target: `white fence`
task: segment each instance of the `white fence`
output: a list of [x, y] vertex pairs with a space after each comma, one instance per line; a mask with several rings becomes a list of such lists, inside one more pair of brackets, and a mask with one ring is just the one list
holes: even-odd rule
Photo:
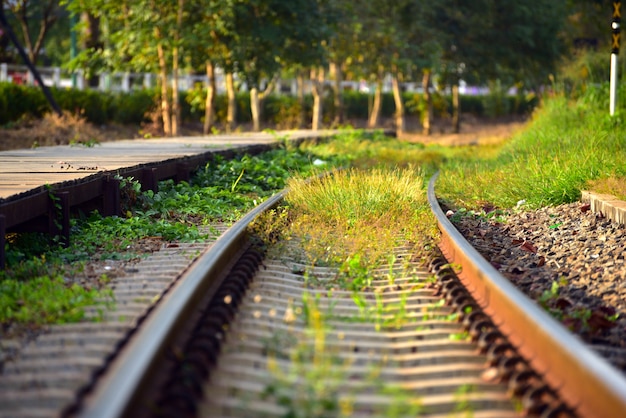
[[[127, 92], [134, 90], [154, 87], [156, 83], [156, 75], [151, 73], [102, 73], [97, 76], [97, 86], [93, 87], [89, 86], [83, 71], [71, 73], [59, 67], [38, 67], [37, 69], [45, 85], [63, 88], [76, 88], [81, 90], [91, 88], [103, 91], [118, 91]], [[0, 63], [0, 82], [12, 82], [18, 84], [35, 84], [33, 76], [26, 66]], [[178, 81], [180, 90], [191, 90], [198, 84], [207, 85], [210, 79], [205, 75], [192, 75], [188, 74], [180, 76]], [[342, 81], [343, 90], [356, 90], [364, 92], [374, 92], [375, 85], [362, 81]], [[297, 91], [297, 84], [295, 80], [287, 79], [278, 81], [275, 91], [278, 94], [286, 94], [295, 95]], [[219, 67], [215, 72], [217, 90], [221, 93], [225, 93], [224, 73]], [[402, 83], [403, 90], [411, 92], [422, 92], [421, 86], [416, 83]], [[391, 91], [391, 80], [388, 76], [383, 85], [383, 91], [387, 92]], [[305, 83], [305, 92], [310, 92], [311, 86], [307, 79]], [[241, 83], [241, 90], [246, 90], [246, 83]], [[331, 81], [327, 79], [326, 83], [330, 85]]]

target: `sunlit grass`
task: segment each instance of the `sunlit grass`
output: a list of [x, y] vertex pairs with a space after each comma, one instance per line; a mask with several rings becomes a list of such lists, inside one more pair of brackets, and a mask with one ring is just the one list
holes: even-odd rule
[[621, 177], [621, 178], [610, 176], [610, 177], [598, 179], [591, 180], [586, 184], [586, 188], [593, 191], [597, 193], [606, 194], [612, 195], [622, 200], [626, 200], [626, 177]]
[[363, 254], [368, 261], [375, 264], [383, 260], [399, 242], [406, 241], [429, 245], [435, 237], [434, 224], [431, 217], [424, 188], [425, 179], [421, 168], [410, 167], [406, 168], [377, 168], [365, 170], [353, 169], [336, 172], [331, 175], [308, 182], [301, 179], [294, 179], [289, 182], [290, 191], [286, 198], [294, 214], [293, 230], [297, 235], [305, 237], [305, 249], [312, 257], [326, 263], [340, 262], [354, 254]]
[[505, 208], [514, 206], [520, 201], [525, 201], [529, 208], [573, 202], [579, 199], [581, 190], [586, 188], [590, 181], [605, 178], [626, 176], [626, 167], [623, 163], [626, 157], [626, 145], [623, 140], [625, 127], [619, 116], [610, 119], [604, 105], [604, 98], [591, 88], [589, 93], [577, 101], [570, 101], [561, 96], [548, 99], [538, 111], [526, 129], [518, 134], [502, 148], [496, 158], [473, 160], [450, 159], [443, 167], [437, 186], [437, 194], [461, 207], [478, 208], [486, 202]]

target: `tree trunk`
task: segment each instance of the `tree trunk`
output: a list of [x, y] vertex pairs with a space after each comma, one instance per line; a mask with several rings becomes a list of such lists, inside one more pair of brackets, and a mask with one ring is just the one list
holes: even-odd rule
[[432, 132], [431, 128], [432, 112], [432, 99], [429, 88], [430, 88], [431, 70], [427, 69], [423, 71], [422, 86], [424, 93], [425, 108], [424, 111], [422, 124], [423, 128], [423, 134], [429, 136]]
[[256, 132], [260, 131], [260, 102], [259, 95], [257, 86], [250, 89], [250, 102], [251, 110], [253, 125], [253, 131]]
[[[171, 108], [168, 91], [168, 80], [167, 65], [163, 45], [159, 42], [157, 45], [157, 53], [159, 64], [159, 76], [161, 91], [161, 109], [163, 125], [163, 128], [165, 136], [172, 136], [172, 131]], [[160, 39], [160, 30], [156, 27], [155, 32], [157, 39]]]
[[374, 96], [374, 102], [369, 117], [368, 124], [368, 128], [372, 129], [373, 128], [378, 127], [379, 123], [382, 106], [382, 95], [383, 81], [383, 77], [381, 73], [378, 74], [376, 88]]
[[178, 82], [179, 70], [179, 49], [178, 42], [180, 38], [180, 32], [182, 29], [182, 24], [184, 4], [184, 0], [178, 0], [177, 21], [176, 30], [174, 34], [174, 45], [172, 53], [172, 136], [178, 136], [181, 124], [181, 112], [179, 94], [179, 86]]
[[338, 125], [343, 123], [344, 119], [343, 93], [341, 84], [343, 80], [343, 70], [341, 64], [334, 62], [336, 63], [331, 63], [330, 72], [335, 74], [334, 75], [333, 91], [334, 97], [334, 104], [335, 112], [333, 124]]
[[233, 73], [229, 71], [225, 75], [225, 81], [228, 101], [227, 114], [226, 128], [229, 133], [234, 129], [236, 122], [236, 114], [237, 108], [235, 92], [234, 81]]
[[[81, 21], [84, 26], [82, 48], [94, 51], [100, 51], [103, 49], [104, 45], [101, 39], [100, 22], [100, 18], [88, 12], [83, 12], [81, 15]], [[88, 69], [88, 85], [94, 88], [98, 87], [100, 78], [93, 69]]]
[[297, 71], [297, 98], [299, 106], [298, 128], [304, 128], [306, 124], [305, 119], [306, 121], [306, 116], [304, 88], [304, 79], [305, 75], [303, 70]]
[[31, 24], [30, 20], [31, 16], [28, 15], [29, 10], [29, 2], [23, 2], [1, 2], [4, 8], [4, 3], [8, 3], [8, 7], [12, 12], [18, 21], [20, 25], [25, 45], [28, 52], [28, 56], [32, 64], [36, 65], [40, 52], [44, 45], [45, 38], [53, 25], [57, 20], [58, 1], [54, 0], [48, 0], [45, 5], [41, 5], [42, 9], [42, 13], [38, 24], [39, 30], [34, 41], [31, 35]]
[[178, 49], [176, 46], [173, 50], [172, 79], [172, 136], [177, 136], [179, 133], [179, 129], [181, 121], [181, 115], [179, 95], [179, 91], [178, 76], [179, 72], [178, 59]]
[[452, 98], [453, 112], [452, 117], [453, 133], [460, 133], [460, 115], [461, 111], [460, 106], [459, 83], [457, 79], [452, 87]]
[[393, 94], [395, 105], [395, 118], [396, 134], [398, 138], [404, 133], [405, 129], [405, 111], [401, 93], [400, 86], [397, 74], [394, 73], [392, 80], [392, 86]]
[[264, 91], [260, 92], [256, 86], [250, 89], [251, 110], [253, 121], [253, 130], [256, 132], [260, 131], [260, 124], [262, 117], [263, 103], [266, 97], [273, 91], [277, 81], [277, 76], [274, 76], [267, 85]]
[[204, 135], [209, 135], [213, 122], [215, 110], [215, 94], [216, 90], [215, 73], [215, 69], [213, 63], [210, 61], [206, 61], [206, 72], [209, 82], [207, 88], [207, 93], [205, 105], [205, 116], [203, 130]]
[[311, 70], [312, 91], [313, 99], [313, 106], [312, 125], [311, 129], [315, 131], [321, 128], [323, 113], [323, 97], [325, 74], [325, 70], [322, 66]]

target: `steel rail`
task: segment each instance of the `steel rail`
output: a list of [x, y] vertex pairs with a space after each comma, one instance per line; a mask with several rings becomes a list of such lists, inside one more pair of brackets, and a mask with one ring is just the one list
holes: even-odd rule
[[153, 367], [165, 348], [168, 341], [184, 323], [199, 301], [214, 294], [224, 276], [224, 271], [238, 252], [245, 239], [247, 226], [264, 212], [274, 207], [282, 201], [285, 191], [281, 191], [249, 212], [224, 233], [183, 275], [177, 284], [168, 292], [132, 338], [129, 344], [112, 363], [106, 374], [102, 376], [93, 393], [88, 395], [77, 416], [85, 418], [115, 418], [123, 416], [139, 395], [149, 375], [149, 371]]
[[626, 416], [626, 378], [519, 290], [504, 277], [472, 247], [450, 222], [439, 205], [434, 190], [438, 172], [430, 180], [428, 188], [428, 199], [442, 235], [439, 246], [448, 261], [460, 265], [462, 269], [458, 276], [484, 310], [517, 350], [576, 413], [583, 417], [611, 417]]

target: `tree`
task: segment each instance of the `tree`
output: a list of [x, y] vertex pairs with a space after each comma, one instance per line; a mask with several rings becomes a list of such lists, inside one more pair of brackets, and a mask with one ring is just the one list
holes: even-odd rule
[[553, 70], [562, 50], [559, 35], [565, 19], [565, 1], [538, 0], [531, 2], [504, 2], [493, 0], [478, 0], [470, 2], [458, 0], [447, 0], [439, 3], [438, 20], [448, 35], [444, 40], [443, 51], [444, 69], [453, 93], [453, 126], [455, 133], [460, 131], [460, 116], [458, 86], [460, 78], [484, 84], [489, 80], [501, 79], [511, 86], [516, 80], [529, 84], [536, 84], [546, 79], [547, 75]]
[[250, 93], [254, 130], [260, 130], [260, 115], [264, 98], [273, 90], [280, 68], [296, 61], [303, 63], [310, 62], [313, 57], [319, 57], [323, 52], [321, 45], [326, 31], [319, 29], [324, 17], [321, 13], [320, 3], [316, 0], [294, 0], [287, 2], [280, 0], [242, 0], [235, 3], [234, 10], [234, 25], [237, 29], [227, 48], [232, 52], [237, 72], [247, 84]]
[[[177, 82], [182, 51], [185, 43], [191, 37], [185, 32], [187, 15], [185, 7], [185, 0], [124, 0], [120, 1], [102, 0], [71, 1], [70, 8], [75, 13], [88, 13], [106, 23], [108, 44], [100, 51], [92, 49], [84, 52], [79, 62], [94, 64], [118, 71], [136, 71], [157, 72], [159, 81], [161, 110], [164, 134], [168, 136], [177, 135], [180, 123], [180, 113]], [[172, 82], [170, 87], [170, 73]]]
[[59, 5], [59, 0], [45, 0], [41, 1], [23, 0], [14, 0], [1, 3], [3, 8], [6, 4], [11, 16], [18, 22], [21, 32], [21, 37], [29, 58], [33, 65], [37, 63], [46, 38], [50, 30], [57, 21], [62, 11]]
[[386, 75], [390, 75], [396, 111], [395, 116], [396, 134], [401, 135], [405, 129], [405, 112], [400, 83], [409, 80], [419, 67], [430, 65], [427, 59], [432, 55], [434, 34], [430, 2], [418, 0], [401, 0], [391, 3], [381, 0], [363, 1], [355, 6], [359, 14], [359, 25], [355, 34], [358, 39], [358, 50], [366, 69], [376, 82], [376, 89], [372, 108], [367, 125], [371, 128], [378, 126], [381, 112], [383, 79]]
[[344, 108], [342, 83], [354, 50], [353, 49], [356, 32], [359, 29], [358, 18], [354, 10], [354, 3], [350, 0], [333, 0], [331, 3], [332, 11], [327, 13], [333, 13], [333, 18], [330, 24], [332, 35], [327, 46], [329, 65], [329, 74], [333, 81], [332, 86], [335, 112], [334, 123], [336, 125], [344, 122]]
[[215, 99], [217, 91], [216, 84], [216, 68], [227, 71], [228, 111], [227, 125], [228, 131], [234, 127], [236, 112], [235, 92], [233, 80], [233, 66], [232, 53], [228, 48], [236, 34], [234, 23], [234, 0], [208, 0], [206, 1], [191, 1], [190, 8], [190, 23], [193, 27], [192, 32], [194, 36], [188, 41], [189, 58], [194, 68], [204, 68], [208, 81], [205, 103], [205, 111], [203, 131], [205, 135], [209, 134], [213, 125], [215, 109]]

